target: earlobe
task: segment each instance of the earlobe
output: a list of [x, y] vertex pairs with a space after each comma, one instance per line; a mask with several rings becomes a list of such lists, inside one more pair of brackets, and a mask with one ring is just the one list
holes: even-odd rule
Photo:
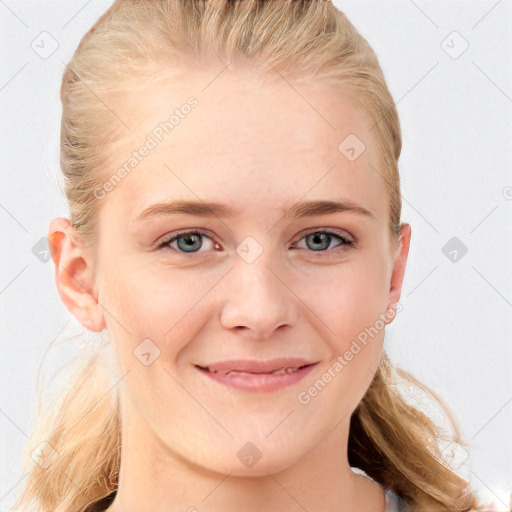
[[97, 300], [94, 288], [94, 268], [88, 254], [78, 242], [78, 238], [73, 228], [67, 219], [60, 217], [52, 220], [49, 225], [47, 238], [49, 239], [50, 252], [55, 266], [55, 279], [58, 292], [63, 303], [70, 312], [81, 324], [85, 328], [91, 331], [102, 331], [105, 327], [103, 312]]
[[400, 231], [400, 239], [395, 256], [392, 273], [390, 281], [389, 298], [388, 311], [393, 309], [393, 305], [399, 302], [406, 266], [409, 251], [411, 235], [411, 226], [406, 223], [402, 223]]

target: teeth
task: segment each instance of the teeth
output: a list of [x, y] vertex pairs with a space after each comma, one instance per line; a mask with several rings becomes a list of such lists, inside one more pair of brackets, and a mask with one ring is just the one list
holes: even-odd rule
[[[287, 368], [282, 368], [268, 373], [275, 374], [277, 374], [292, 373], [297, 371], [300, 367], [293, 368], [289, 367]], [[230, 371], [224, 373], [226, 374], [237, 375], [254, 375], [254, 373], [247, 372], [243, 371], [230, 370]], [[212, 370], [211, 371], [209, 367], [204, 367], [205, 370], [211, 373], [218, 373], [218, 370]]]
[[225, 374], [234, 375], [252, 375], [251, 373], [242, 371], [230, 370], [232, 371], [229, 371]]
[[[300, 368], [281, 368], [281, 369], [270, 372], [272, 374], [277, 374], [292, 373], [298, 370]], [[227, 374], [234, 375], [254, 375], [253, 373], [242, 371], [241, 371], [232, 370], [227, 372]]]
[[281, 369], [270, 372], [274, 374], [290, 373], [294, 372], [298, 370], [298, 368], [281, 368]]

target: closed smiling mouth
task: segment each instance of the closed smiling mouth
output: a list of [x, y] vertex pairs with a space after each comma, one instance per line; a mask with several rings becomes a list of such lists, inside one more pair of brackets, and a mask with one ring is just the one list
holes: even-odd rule
[[296, 367], [284, 367], [270, 371], [247, 371], [234, 369], [228, 370], [223, 370], [211, 369], [207, 367], [196, 366], [200, 369], [207, 372], [216, 374], [217, 373], [228, 375], [230, 374], [235, 375], [240, 375], [247, 374], [245, 375], [266, 374], [277, 374], [292, 373], [308, 366], [310, 366], [309, 364]]
[[319, 362], [314, 362], [301, 358], [282, 358], [264, 361], [246, 360], [226, 361], [204, 365], [193, 365], [203, 374], [215, 381], [227, 386], [249, 391], [274, 391], [291, 385], [302, 379]]

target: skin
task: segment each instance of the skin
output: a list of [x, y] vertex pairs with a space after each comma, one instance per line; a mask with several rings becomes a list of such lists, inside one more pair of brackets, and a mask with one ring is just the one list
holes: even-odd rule
[[[147, 85], [147, 95], [128, 91], [108, 105], [133, 129], [109, 150], [113, 165], [105, 179], [140, 146], [152, 130], [192, 95], [199, 105], [128, 175], [101, 201], [96, 244], [85, 246], [64, 217], [51, 220], [48, 236], [55, 246], [56, 284], [63, 303], [85, 328], [94, 331], [108, 329], [120, 375], [123, 444], [119, 488], [110, 512], [227, 511], [338, 511], [385, 512], [384, 489], [349, 468], [347, 450], [350, 417], [371, 382], [382, 353], [385, 329], [381, 329], [307, 405], [297, 400], [347, 350], [358, 334], [387, 312], [386, 325], [392, 321], [391, 307], [399, 301], [411, 235], [410, 225], [402, 224], [400, 246], [393, 248], [388, 230], [389, 202], [379, 173], [376, 145], [369, 128], [373, 125], [338, 86], [317, 81], [260, 83], [256, 75], [231, 67], [221, 73], [203, 68], [187, 70], [178, 81], [170, 77]], [[286, 356], [300, 356], [320, 363], [301, 382], [272, 393], [249, 392], [226, 387], [199, 373], [194, 364], [240, 358], [263, 360]], [[167, 215], [136, 223], [134, 219], [148, 205], [173, 198], [222, 202], [240, 211], [232, 217]], [[348, 210], [294, 220], [285, 214], [298, 200], [342, 199], [358, 202], [376, 215], [368, 218]], [[152, 248], [165, 235], [189, 229], [207, 230], [198, 252], [180, 252], [177, 240], [165, 249]], [[351, 132], [365, 142], [365, 150], [353, 163], [337, 150], [339, 143]], [[246, 236], [253, 236], [264, 252], [250, 264], [235, 252]], [[146, 367], [133, 352], [147, 337], [159, 348], [161, 355]], [[308, 236], [316, 228], [329, 228], [355, 241], [355, 247], [343, 246], [335, 235], [321, 243]], [[263, 454], [251, 468], [241, 463], [236, 453], [249, 441]]]

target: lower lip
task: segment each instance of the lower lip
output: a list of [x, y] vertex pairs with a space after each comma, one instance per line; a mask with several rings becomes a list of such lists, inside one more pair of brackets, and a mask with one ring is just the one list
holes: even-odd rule
[[213, 373], [196, 367], [199, 371], [213, 380], [230, 387], [246, 391], [257, 392], [273, 392], [292, 385], [300, 381], [318, 364], [314, 363], [291, 373], [271, 374], [266, 373], [239, 375], [229, 375], [221, 372]]

